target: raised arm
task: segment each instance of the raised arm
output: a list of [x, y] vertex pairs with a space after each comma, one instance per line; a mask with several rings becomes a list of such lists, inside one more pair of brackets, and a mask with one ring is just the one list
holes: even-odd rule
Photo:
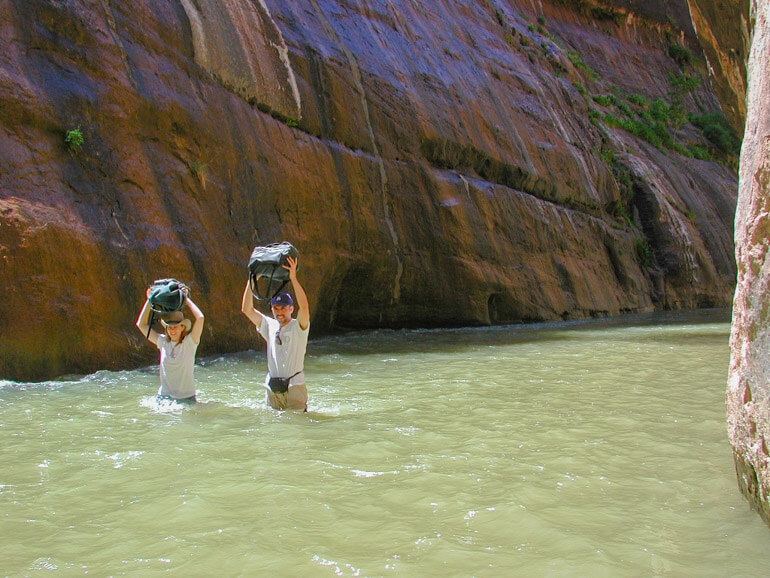
[[158, 338], [159, 334], [154, 330], [150, 330], [150, 322], [149, 320], [151, 312], [149, 301], [149, 295], [152, 290], [148, 288], [146, 293], [147, 298], [136, 322], [136, 326], [145, 338], [146, 337], [152, 343], [157, 345]]
[[261, 325], [263, 316], [254, 306], [253, 297], [251, 290], [250, 279], [246, 285], [242, 299], [241, 311], [254, 325], [258, 327]]
[[200, 339], [202, 334], [205, 319], [202, 312], [194, 302], [188, 296], [185, 303], [192, 314], [194, 318], [194, 322], [190, 332], [190, 336], [196, 344], [200, 343]]
[[300, 326], [303, 330], [307, 330], [310, 322], [310, 313], [308, 300], [306, 294], [297, 277], [297, 258], [287, 257], [288, 266], [284, 264], [284, 268], [288, 269], [290, 278], [297, 300], [297, 304], [299, 307], [296, 318]]

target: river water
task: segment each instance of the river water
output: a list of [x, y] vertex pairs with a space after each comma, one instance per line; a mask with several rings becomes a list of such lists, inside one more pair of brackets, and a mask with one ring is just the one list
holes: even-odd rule
[[729, 311], [702, 311], [598, 321], [450, 330], [376, 331], [310, 341], [306, 366], [310, 396], [309, 414], [281, 413], [265, 408], [259, 386], [266, 363], [263, 352], [201, 359], [196, 370], [200, 403], [193, 407], [156, 403], [157, 367], [35, 384], [0, 382], [0, 574], [15, 576], [47, 570], [70, 575], [160, 574], [169, 571], [193, 575], [627, 576], [770, 576], [770, 532], [739, 494], [725, 428], [724, 402], [728, 362]]

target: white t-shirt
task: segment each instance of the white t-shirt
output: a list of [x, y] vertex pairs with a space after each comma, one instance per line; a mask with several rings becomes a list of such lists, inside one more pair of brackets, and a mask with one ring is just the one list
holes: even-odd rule
[[195, 395], [194, 367], [196, 353], [198, 345], [189, 335], [179, 344], [169, 341], [167, 334], [159, 334], [157, 346], [160, 351], [160, 378], [161, 384], [158, 394], [179, 399], [189, 398]]
[[[273, 377], [290, 377], [304, 370], [304, 358], [308, 341], [309, 327], [303, 331], [296, 319], [293, 319], [282, 328], [277, 320], [263, 314], [261, 325], [257, 328], [259, 332], [267, 342], [267, 356], [269, 375]], [[290, 383], [295, 384], [305, 384], [304, 374], [300, 373]]]

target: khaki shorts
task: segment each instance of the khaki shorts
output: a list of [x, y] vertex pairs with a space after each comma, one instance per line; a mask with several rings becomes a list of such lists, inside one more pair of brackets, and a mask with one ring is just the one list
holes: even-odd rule
[[308, 394], [305, 384], [291, 384], [286, 392], [282, 393], [274, 393], [265, 383], [265, 398], [266, 404], [274, 409], [281, 410], [294, 410], [307, 411]]

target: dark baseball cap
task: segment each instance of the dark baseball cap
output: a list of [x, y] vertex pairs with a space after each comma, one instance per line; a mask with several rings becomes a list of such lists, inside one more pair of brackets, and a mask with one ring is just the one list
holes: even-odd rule
[[282, 292], [274, 296], [271, 301], [271, 306], [279, 305], [280, 306], [293, 306], [294, 302], [292, 297], [289, 293]]

